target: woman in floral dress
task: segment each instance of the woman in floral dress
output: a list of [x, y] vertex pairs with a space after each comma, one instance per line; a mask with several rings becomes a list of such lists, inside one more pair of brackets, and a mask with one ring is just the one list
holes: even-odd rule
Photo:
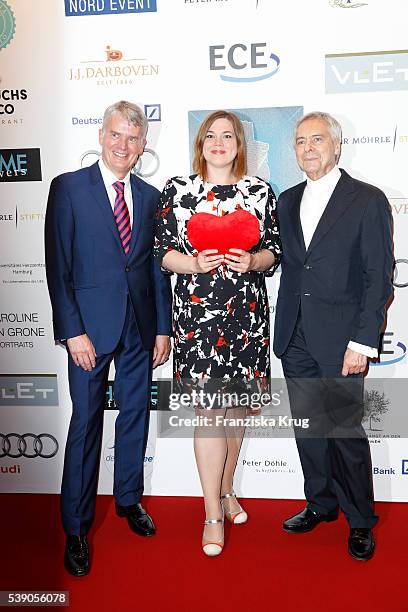
[[[272, 275], [278, 263], [280, 251], [279, 235], [276, 217], [276, 201], [270, 185], [259, 178], [246, 175], [246, 153], [243, 127], [237, 116], [227, 111], [218, 111], [208, 116], [199, 128], [194, 147], [194, 176], [170, 178], [164, 189], [158, 214], [155, 253], [165, 270], [177, 273], [174, 300], [174, 376], [180, 382], [215, 384], [216, 389], [266, 382], [270, 374], [269, 341], [269, 309], [264, 275]], [[210, 556], [219, 555], [223, 546], [223, 513], [234, 523], [243, 523], [248, 519], [233, 493], [233, 477], [244, 431], [241, 426], [232, 435], [213, 422], [211, 432], [206, 434], [202, 427], [196, 429], [194, 447], [204, 497], [206, 517], [202, 543], [204, 552]], [[233, 243], [226, 249], [229, 236], [239, 244], [244, 237], [253, 243], [246, 251]], [[222, 243], [224, 252], [214, 247]]]

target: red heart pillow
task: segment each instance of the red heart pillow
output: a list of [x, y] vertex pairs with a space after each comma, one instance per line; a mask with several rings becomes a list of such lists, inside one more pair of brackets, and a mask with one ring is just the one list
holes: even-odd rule
[[246, 210], [239, 210], [220, 217], [212, 214], [202, 212], [192, 215], [187, 224], [187, 237], [192, 246], [199, 252], [206, 249], [217, 249], [220, 254], [228, 253], [231, 248], [237, 248], [248, 251], [257, 244], [260, 238], [259, 222], [257, 218]]

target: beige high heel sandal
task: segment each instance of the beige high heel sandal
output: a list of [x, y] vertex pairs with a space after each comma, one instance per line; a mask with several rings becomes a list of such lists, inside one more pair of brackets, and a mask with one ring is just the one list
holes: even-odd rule
[[236, 494], [232, 491], [231, 493], [227, 493], [220, 497], [221, 501], [224, 510], [224, 514], [231, 523], [236, 524], [242, 524], [248, 521], [248, 516], [245, 510], [238, 504], [240, 509], [236, 512], [232, 513], [226, 510], [224, 500], [231, 498], [236, 498]]
[[[207, 541], [209, 542], [202, 542], [202, 548], [204, 553], [208, 556], [218, 556], [222, 552], [224, 544], [224, 537], [221, 542]], [[220, 519], [207, 519], [204, 521], [204, 525], [217, 524], [224, 524], [224, 518]]]

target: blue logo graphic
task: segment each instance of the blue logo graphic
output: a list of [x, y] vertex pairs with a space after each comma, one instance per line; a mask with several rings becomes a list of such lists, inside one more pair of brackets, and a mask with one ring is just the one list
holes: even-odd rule
[[281, 62], [280, 58], [273, 52], [271, 53], [266, 50], [267, 43], [253, 43], [249, 44], [241, 43], [236, 43], [227, 49], [224, 45], [215, 45], [209, 47], [210, 64], [210, 71], [227, 71], [227, 73], [220, 74], [220, 79], [226, 82], [243, 83], [247, 83], [266, 80], [270, 78], [279, 71]]
[[402, 459], [402, 474], [404, 475], [408, 475], [408, 459]]
[[80, 16], [108, 14], [143, 13], [150, 12], [157, 12], [156, 0], [65, 0], [65, 16]]
[[149, 122], [160, 121], [161, 121], [161, 105], [159, 104], [145, 104], [144, 107], [144, 112]]
[[15, 19], [12, 11], [8, 5], [4, 0], [0, 0], [0, 49], [6, 47], [10, 43], [13, 38], [15, 31]]
[[388, 359], [383, 361], [375, 362], [371, 362], [371, 366], [385, 366], [393, 364], [400, 362], [404, 359], [406, 355], [407, 347], [401, 342], [397, 342], [396, 346], [400, 349], [401, 353], [400, 355], [391, 359]]

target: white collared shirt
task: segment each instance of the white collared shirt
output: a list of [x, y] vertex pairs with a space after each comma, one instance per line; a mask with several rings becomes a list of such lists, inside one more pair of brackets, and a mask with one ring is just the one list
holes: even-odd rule
[[341, 176], [338, 166], [334, 166], [328, 173], [319, 179], [314, 181], [307, 177], [307, 183], [302, 198], [300, 206], [300, 218], [306, 249], [308, 248], [321, 217]]
[[[321, 217], [340, 178], [341, 173], [337, 165], [325, 175], [314, 181], [307, 177], [307, 183], [302, 198], [300, 206], [300, 218], [306, 249], [308, 248]], [[351, 341], [347, 344], [350, 349], [372, 358], [378, 357], [378, 349]]]
[[120, 180], [124, 183], [124, 196], [129, 212], [131, 227], [133, 226], [133, 202], [130, 178], [130, 172], [123, 178], [125, 179], [118, 179], [105, 164], [101, 157], [98, 162], [102, 177], [108, 196], [111, 206], [113, 212], [116, 195], [116, 192], [112, 184]]

